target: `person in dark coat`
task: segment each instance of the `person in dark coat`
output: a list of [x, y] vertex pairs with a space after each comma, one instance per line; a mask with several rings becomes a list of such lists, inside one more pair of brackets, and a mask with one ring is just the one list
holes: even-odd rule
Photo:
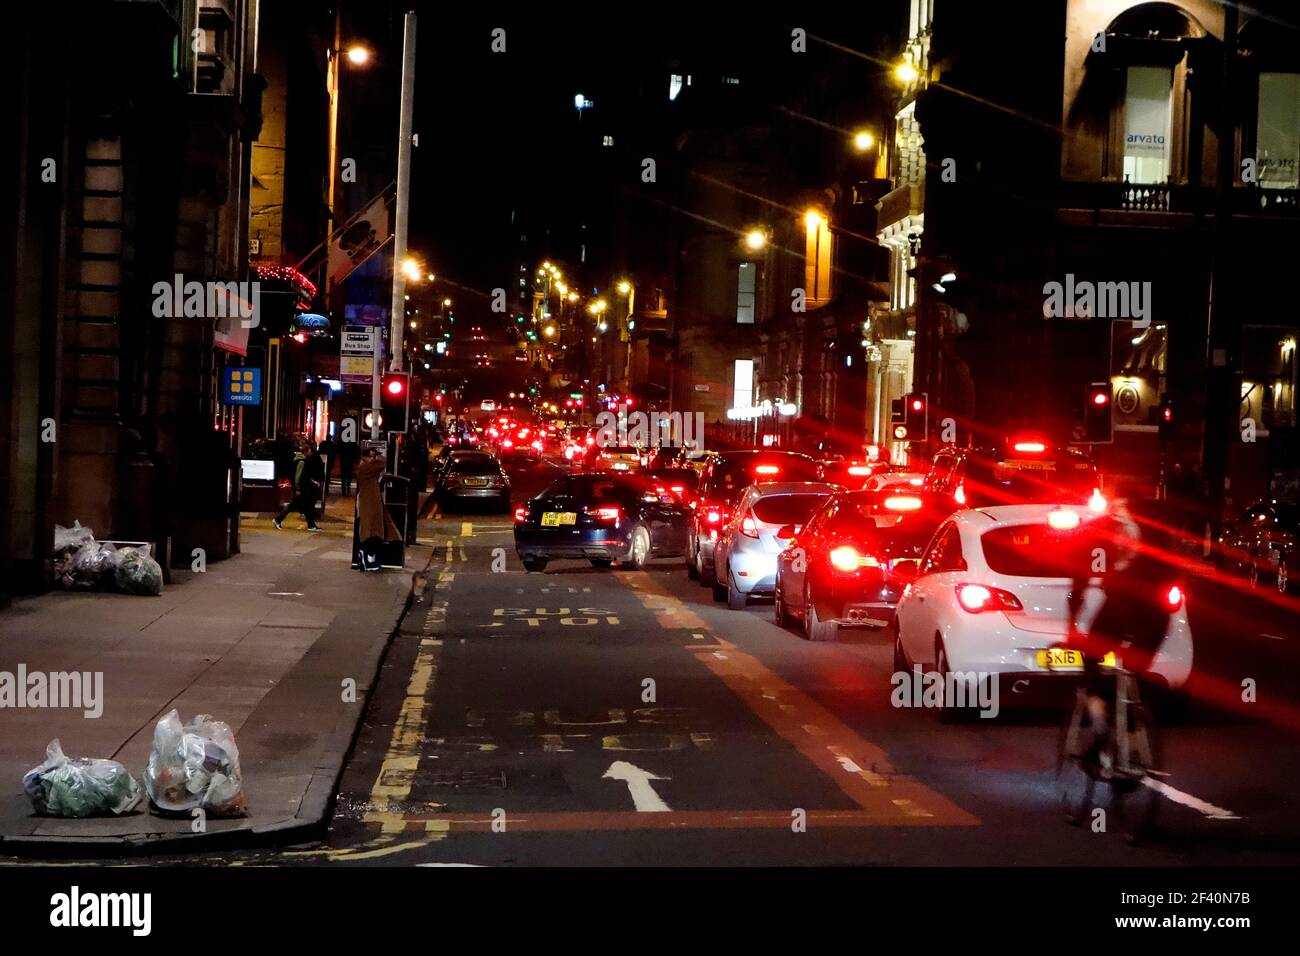
[[356, 441], [347, 441], [340, 439], [337, 443], [341, 492], [345, 496], [350, 495], [354, 468], [356, 464], [358, 453], [358, 445]]
[[324, 479], [321, 491], [321, 503], [323, 509], [328, 497], [330, 479], [334, 471], [335, 461], [338, 456], [338, 449], [339, 443], [332, 437], [328, 437], [319, 445], [319, 452], [324, 460]]
[[282, 524], [291, 512], [300, 512], [305, 518], [308, 531], [315, 532], [320, 530], [315, 521], [316, 504], [320, 497], [323, 471], [320, 457], [313, 443], [308, 442], [306, 448], [295, 457], [293, 487], [294, 494], [289, 504], [274, 520], [275, 529], [282, 529]]

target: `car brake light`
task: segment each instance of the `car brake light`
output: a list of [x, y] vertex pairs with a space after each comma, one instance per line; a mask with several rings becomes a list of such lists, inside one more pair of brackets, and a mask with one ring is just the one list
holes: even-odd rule
[[588, 436], [585, 440], [586, 446], [592, 446], [596, 443], [594, 437]]
[[954, 492], [953, 497], [954, 502], [959, 505], [965, 505], [967, 502], [967, 497], [964, 488], [964, 484], [959, 484]]
[[621, 516], [621, 510], [617, 507], [599, 507], [588, 512], [601, 520], [610, 521], [617, 521]]
[[516, 508], [514, 511], [514, 520], [517, 522], [522, 522], [527, 520], [528, 514], [528, 509], [522, 506]]
[[1056, 530], [1071, 530], [1077, 528], [1080, 523], [1080, 516], [1075, 512], [1063, 509], [1056, 509], [1047, 514], [1047, 522], [1050, 527]]
[[850, 545], [843, 545], [830, 550], [829, 558], [833, 568], [843, 572], [852, 572], [864, 567], [879, 567], [879, 562], [874, 556], [861, 554], [857, 549]]
[[672, 485], [669, 490], [675, 494], [679, 495], [684, 492], [684, 486], [680, 485]]
[[743, 519], [740, 529], [741, 533], [749, 537], [754, 538], [758, 538], [757, 525], [752, 517], [748, 516]]
[[755, 474], [768, 475], [776, 474], [780, 472], [780, 467], [773, 465], [760, 465], [755, 468]]
[[1099, 489], [1094, 488], [1088, 502], [1088, 507], [1095, 513], [1105, 513], [1107, 506], [1107, 501]]
[[959, 604], [968, 612], [975, 613], [992, 610], [1017, 611], [1023, 610], [1023, 605], [1013, 594], [1002, 589], [976, 584], [958, 584], [955, 589]]
[[509, 439], [505, 439], [502, 443], [503, 448], [513, 448], [513, 442]]
[[891, 496], [885, 499], [883, 504], [886, 509], [892, 511], [915, 511], [920, 509], [923, 503], [920, 498], [913, 496], [903, 496]]
[[539, 440], [533, 441], [531, 447], [537, 450], [542, 450], [544, 444]]
[[1040, 454], [1046, 451], [1046, 447], [1045, 443], [1036, 441], [1021, 441], [1015, 443], [1013, 447], [1016, 452], [1032, 454]]
[[1165, 593], [1164, 599], [1167, 606], [1171, 612], [1179, 609], [1183, 602], [1183, 594], [1179, 585], [1171, 585]]
[[718, 524], [722, 519], [723, 515], [718, 509], [709, 509], [706, 514], [706, 521], [710, 524]]
[[850, 466], [847, 470], [849, 475], [856, 476], [869, 476], [872, 470], [870, 466], [858, 465]]

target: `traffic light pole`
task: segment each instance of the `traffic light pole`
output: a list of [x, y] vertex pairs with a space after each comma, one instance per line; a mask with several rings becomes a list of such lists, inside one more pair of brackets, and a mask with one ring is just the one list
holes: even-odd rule
[[[393, 284], [389, 323], [389, 361], [391, 370], [401, 370], [403, 363], [403, 335], [405, 324], [405, 275], [403, 267], [407, 252], [409, 199], [416, 47], [416, 14], [408, 10], [404, 20], [404, 34], [394, 230]], [[381, 387], [382, 369], [377, 355], [372, 377], [372, 438], [380, 438], [379, 410], [381, 403]]]

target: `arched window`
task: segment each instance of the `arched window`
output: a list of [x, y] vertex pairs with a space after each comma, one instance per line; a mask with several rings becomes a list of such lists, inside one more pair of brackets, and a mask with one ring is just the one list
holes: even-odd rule
[[1190, 53], [1205, 42], [1207, 32], [1187, 13], [1174, 3], [1156, 2], [1137, 4], [1117, 16], [1105, 30], [1105, 50], [1095, 50], [1089, 59], [1089, 69], [1107, 69], [1110, 77], [1111, 127], [1104, 167], [1107, 177], [1143, 184], [1185, 181], [1187, 175], [1189, 111], [1187, 78]]

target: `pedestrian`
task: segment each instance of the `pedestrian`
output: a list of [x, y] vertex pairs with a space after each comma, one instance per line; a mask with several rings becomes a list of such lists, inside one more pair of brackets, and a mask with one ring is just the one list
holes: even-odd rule
[[324, 479], [321, 496], [322, 511], [327, 500], [330, 482], [335, 469], [335, 461], [338, 456], [339, 444], [332, 436], [328, 436], [319, 446], [319, 452], [324, 460]]
[[340, 439], [337, 444], [341, 492], [345, 496], [350, 495], [354, 467], [357, 459], [358, 451], [358, 446], [355, 440], [349, 441]]
[[355, 509], [355, 539], [358, 543], [357, 568], [364, 572], [381, 570], [381, 549], [386, 542], [400, 540], [401, 536], [383, 504], [381, 484], [385, 469], [385, 461], [379, 449], [369, 448], [356, 466], [357, 490]]
[[282, 529], [283, 520], [292, 512], [298, 511], [305, 517], [308, 532], [316, 532], [321, 530], [315, 523], [315, 510], [320, 494], [323, 471], [320, 457], [313, 443], [308, 441], [302, 451], [295, 455], [294, 464], [293, 496], [289, 504], [273, 521], [276, 530]]

